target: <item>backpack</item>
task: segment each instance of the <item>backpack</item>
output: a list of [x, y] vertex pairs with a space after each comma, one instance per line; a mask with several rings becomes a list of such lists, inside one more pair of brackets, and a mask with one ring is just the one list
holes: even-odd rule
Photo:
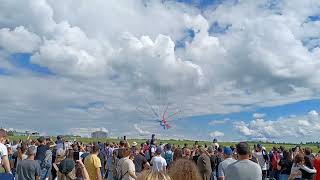
[[212, 172], [218, 171], [217, 170], [219, 165], [222, 161], [222, 158], [216, 155], [214, 155], [210, 157], [210, 160]]
[[173, 159], [173, 152], [171, 151], [165, 151], [164, 158], [165, 159], [168, 166], [172, 163]]
[[149, 151], [149, 157], [148, 161], [151, 161], [152, 158], [154, 154], [153, 155], [152, 149], [156, 149], [156, 146], [154, 145], [150, 145], [149, 148], [148, 153]]
[[112, 158], [112, 156], [113, 152], [111, 151], [113, 151], [112, 148], [108, 147], [107, 147], [105, 151], [106, 151], [106, 159]]
[[76, 177], [76, 171], [74, 167], [72, 170], [68, 169], [63, 169], [65, 168], [61, 167], [61, 163], [65, 163], [70, 164], [70, 163], [72, 164], [73, 162], [73, 165], [70, 166], [74, 166], [74, 163], [73, 160], [69, 159], [64, 159], [64, 160], [60, 162], [60, 164], [53, 163], [53, 168], [56, 170], [57, 174], [57, 180], [64, 180], [75, 179]]
[[115, 172], [117, 174], [113, 174], [113, 177], [117, 178], [115, 179], [118, 180], [122, 180], [124, 176], [129, 172], [127, 171], [126, 173], [122, 174], [122, 171], [121, 167], [124, 162], [123, 160], [121, 164], [121, 160], [119, 160], [116, 165]]
[[269, 160], [269, 157], [267, 152], [265, 151], [267, 150], [262, 150], [262, 154], [265, 161], [266, 162], [270, 161]]
[[280, 160], [280, 154], [277, 152], [273, 152], [275, 153], [272, 153], [271, 163], [272, 167], [272, 171], [277, 171], [277, 167], [278, 163]]

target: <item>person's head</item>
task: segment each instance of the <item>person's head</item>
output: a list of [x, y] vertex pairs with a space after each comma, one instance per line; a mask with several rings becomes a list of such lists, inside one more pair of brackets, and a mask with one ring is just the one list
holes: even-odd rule
[[214, 152], [214, 148], [211, 146], [210, 145], [207, 149], [207, 151], [209, 154], [213, 154]]
[[60, 135], [58, 135], [57, 138], [57, 140], [62, 140], [62, 136]]
[[45, 145], [46, 143], [46, 138], [42, 136], [40, 137], [36, 140], [40, 143], [38, 144]]
[[131, 146], [132, 147], [136, 148], [138, 146], [137, 142], [133, 142]]
[[160, 146], [156, 148], [155, 154], [157, 155], [161, 155], [163, 151], [161, 147], [162, 146]]
[[27, 150], [26, 155], [30, 158], [34, 158], [36, 154], [37, 150], [38, 149], [34, 146], [30, 146]]
[[234, 145], [231, 145], [230, 147], [233, 152], [235, 149]]
[[86, 145], [85, 150], [87, 152], [91, 152], [92, 148], [90, 145]]
[[206, 153], [206, 151], [204, 147], [205, 146], [200, 146], [198, 150], [198, 151], [200, 155]]
[[229, 147], [224, 147], [223, 153], [224, 155], [225, 160], [227, 158], [233, 157], [232, 156], [233, 152], [231, 148]]
[[35, 140], [31, 140], [31, 145], [35, 145], [36, 143], [36, 141]]
[[184, 147], [188, 147], [188, 144], [186, 143], [184, 143]]
[[173, 164], [169, 171], [169, 175], [170, 175], [172, 179], [177, 180], [201, 180], [197, 167], [193, 161], [186, 159], [180, 159], [173, 163]]
[[295, 156], [294, 161], [295, 163], [299, 165], [304, 165], [305, 161], [304, 156], [302, 153], [299, 153]]
[[273, 152], [277, 152], [278, 151], [277, 147], [274, 146], [272, 149]]
[[27, 152], [28, 147], [26, 143], [23, 143], [19, 145], [19, 151], [24, 154], [25, 152], [26, 154], [26, 150]]
[[290, 161], [292, 161], [292, 157], [290, 151], [286, 150], [283, 151], [283, 156], [285, 160]]
[[74, 153], [77, 152], [72, 149], [68, 149], [70, 150], [67, 150], [66, 154], [66, 158], [70, 159], [75, 160], [74, 157]]
[[224, 150], [222, 146], [219, 146], [217, 149], [217, 153], [220, 154], [222, 154]]
[[110, 147], [110, 142], [107, 141], [105, 144], [105, 147]]
[[256, 149], [257, 152], [261, 152], [262, 150], [262, 146], [263, 148], [262, 144], [257, 144], [255, 149]]
[[91, 148], [92, 148], [91, 151], [92, 154], [99, 154], [100, 150], [100, 148], [99, 144], [95, 143], [96, 144], [93, 144]]
[[240, 159], [242, 158], [246, 158], [249, 157], [250, 152], [250, 148], [247, 142], [241, 142], [237, 144], [236, 148], [237, 154], [238, 154]]
[[112, 157], [115, 158], [118, 156], [118, 151], [114, 151], [116, 150], [112, 151]]
[[284, 146], [280, 146], [279, 148], [281, 152], [284, 152], [285, 151], [285, 147]]
[[309, 147], [306, 147], [305, 150], [305, 155], [311, 155], [312, 151], [313, 150]]
[[186, 157], [190, 158], [191, 154], [191, 150], [187, 148], [185, 148], [184, 151], [185, 158]]
[[11, 146], [9, 145], [7, 145], [7, 150], [9, 155], [13, 154], [13, 150]]
[[5, 144], [5, 143], [7, 139], [7, 133], [4, 129], [0, 129], [0, 143]]
[[53, 142], [50, 137], [47, 137], [45, 138], [46, 144], [49, 148], [51, 144], [52, 145]]
[[124, 147], [126, 143], [124, 140], [122, 140], [119, 142], [120, 146], [120, 147]]
[[129, 156], [133, 153], [132, 152], [131, 148], [130, 148], [127, 147], [123, 149], [123, 156], [126, 157], [131, 157]]
[[66, 153], [63, 149], [59, 148], [60, 149], [57, 149], [56, 153], [56, 157], [55, 162], [58, 163], [56, 162], [61, 162], [65, 157]]
[[138, 180], [171, 180], [170, 176], [163, 172], [153, 171], [154, 170], [150, 170], [146, 171], [143, 171], [139, 177], [138, 176]]
[[167, 150], [172, 150], [172, 145], [171, 144], [167, 144], [166, 147]]
[[74, 144], [71, 146], [74, 151], [79, 151], [81, 149], [78, 147], [81, 147], [76, 144]]
[[174, 151], [173, 155], [173, 159], [174, 161], [183, 157], [182, 156], [183, 153], [181, 148], [176, 148]]

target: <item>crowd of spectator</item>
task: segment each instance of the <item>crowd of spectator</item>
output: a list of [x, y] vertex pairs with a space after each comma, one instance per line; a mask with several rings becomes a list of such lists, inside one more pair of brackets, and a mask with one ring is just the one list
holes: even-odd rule
[[0, 163], [5, 172], [0, 174], [0, 180], [105, 180], [213, 180], [264, 180], [268, 179], [283, 180], [320, 180], [320, 157], [312, 152], [311, 148], [300, 148], [299, 146], [289, 149], [282, 147], [274, 147], [269, 151], [261, 144], [257, 144], [251, 149], [248, 143], [244, 142], [237, 143], [235, 146], [221, 146], [215, 139], [211, 145], [200, 146], [197, 141], [190, 146], [186, 144], [182, 147], [171, 144], [159, 142], [158, 144], [153, 134], [151, 139], [141, 144], [134, 142], [130, 145], [125, 138], [119, 142], [107, 142], [85, 143], [74, 141], [66, 141], [62, 136], [58, 136], [54, 141], [49, 137], [40, 137], [35, 140], [29, 139], [25, 141], [13, 142], [9, 141], [5, 130], [0, 129]]

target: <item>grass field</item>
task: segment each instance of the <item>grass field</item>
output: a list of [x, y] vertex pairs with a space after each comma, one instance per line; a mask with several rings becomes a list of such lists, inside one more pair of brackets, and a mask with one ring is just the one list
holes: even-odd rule
[[[82, 138], [84, 137], [78, 138], [71, 138], [65, 137], [66, 141], [67, 140], [73, 141], [74, 140], [85, 143], [96, 142], [118, 142], [121, 140], [117, 139], [113, 139], [105, 138], [100, 139], [90, 138]], [[160, 142], [173, 144], [177, 146], [179, 145], [182, 147], [186, 142], [190, 148], [191, 148], [194, 143], [194, 141], [186, 140], [157, 140], [158, 144]], [[278, 146], [283, 146], [287, 149], [292, 148], [298, 145], [298, 144], [290, 144], [272, 143], [258, 142], [264, 145], [268, 151], [272, 149], [273, 146], [280, 147]], [[299, 144], [302, 147], [310, 147], [313, 151], [314, 153], [318, 153], [319, 149], [320, 150], [317, 146], [318, 145], [310, 144]], [[146, 139], [128, 139], [129, 143], [137, 142], [139, 144], [146, 142]], [[10, 136], [9, 139], [12, 140], [18, 140], [23, 139], [21, 140], [25, 140], [28, 138], [25, 136]], [[227, 146], [235, 145], [237, 143], [235, 142], [219, 142], [220, 145]], [[212, 143], [208, 141], [199, 141], [200, 146], [201, 145], [205, 145], [205, 144], [209, 145]], [[250, 146], [253, 147], [253, 145], [259, 143], [257, 142], [249, 142]], [[37, 139], [37, 137], [31, 137], [31, 139]], [[55, 137], [51, 138], [55, 140]]]

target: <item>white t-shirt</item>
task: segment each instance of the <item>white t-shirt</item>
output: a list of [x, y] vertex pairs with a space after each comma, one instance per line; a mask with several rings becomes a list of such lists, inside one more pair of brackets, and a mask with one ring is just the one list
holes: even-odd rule
[[8, 153], [7, 148], [4, 144], [0, 143], [0, 165], [2, 162], [2, 157], [8, 155]]
[[255, 152], [253, 153], [253, 157], [254, 157], [258, 159], [258, 163], [261, 167], [262, 170], [267, 170], [267, 165], [266, 160], [265, 160], [262, 152]]
[[165, 171], [167, 165], [166, 161], [163, 157], [159, 156], [154, 156], [151, 160], [151, 162], [150, 162], [152, 165], [152, 169], [156, 171]]
[[151, 153], [155, 153], [156, 149], [155, 145], [154, 147], [153, 145], [151, 148]]

